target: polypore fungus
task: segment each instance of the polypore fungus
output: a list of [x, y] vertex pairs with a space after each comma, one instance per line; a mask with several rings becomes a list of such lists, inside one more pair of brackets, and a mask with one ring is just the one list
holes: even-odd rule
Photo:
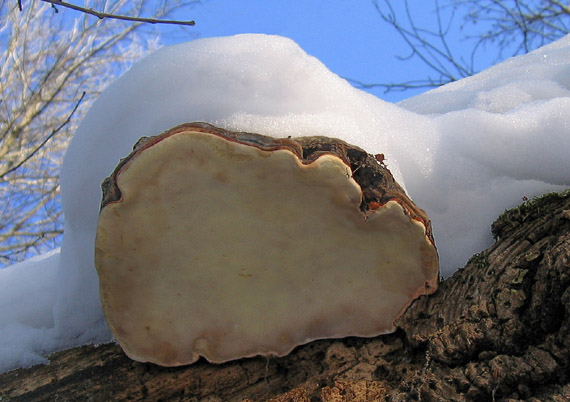
[[96, 258], [103, 307], [110, 329], [129, 357], [168, 366], [188, 364], [202, 356], [214, 363], [256, 355], [285, 355], [295, 347], [315, 339], [354, 336], [369, 337], [394, 331], [394, 322], [417, 296], [434, 292], [438, 282], [438, 259], [428, 218], [406, 195], [384, 165], [366, 152], [337, 139], [317, 137], [277, 139], [256, 134], [225, 131], [204, 123], [184, 124], [155, 137], [143, 138], [103, 184], [104, 195], [97, 229]]

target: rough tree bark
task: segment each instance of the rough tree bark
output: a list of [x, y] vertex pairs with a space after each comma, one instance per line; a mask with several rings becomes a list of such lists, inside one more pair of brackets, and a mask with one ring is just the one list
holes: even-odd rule
[[434, 295], [417, 300], [399, 321], [397, 333], [370, 339], [354, 338], [318, 341], [300, 347], [284, 358], [253, 358], [217, 365], [202, 360], [188, 367], [166, 368], [130, 361], [115, 344], [82, 347], [53, 354], [49, 365], [17, 370], [0, 375], [0, 399], [17, 401], [72, 400], [106, 401], [110, 400], [215, 401], [353, 401], [382, 400], [399, 401], [430, 400], [475, 401], [569, 401], [570, 392], [570, 190], [563, 194], [551, 194], [504, 213], [493, 225], [492, 230], [497, 241], [493, 246], [472, 258], [465, 267], [440, 284], [440, 288]]

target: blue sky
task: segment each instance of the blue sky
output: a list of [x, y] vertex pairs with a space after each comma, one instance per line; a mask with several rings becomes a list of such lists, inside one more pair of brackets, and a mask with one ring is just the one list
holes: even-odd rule
[[[424, 78], [429, 71], [419, 60], [400, 61], [397, 57], [409, 55], [409, 48], [390, 25], [383, 21], [375, 8], [372, 0], [357, 0], [353, 1], [339, 0], [287, 0], [208, 0], [201, 5], [178, 14], [176, 18], [195, 19], [196, 25], [192, 30], [200, 37], [226, 36], [242, 33], [261, 33], [282, 35], [293, 39], [308, 53], [320, 59], [330, 70], [343, 77], [369, 83], [380, 82], [401, 82], [416, 78]], [[414, 17], [421, 26], [434, 26], [435, 22], [434, 1], [410, 0]], [[382, 99], [394, 102], [407, 98], [422, 91], [392, 92], [386, 93], [380, 88], [368, 90]], [[404, 22], [403, 1], [397, 0], [392, 2], [401, 6], [395, 8]], [[455, 45], [462, 45], [457, 41]]]

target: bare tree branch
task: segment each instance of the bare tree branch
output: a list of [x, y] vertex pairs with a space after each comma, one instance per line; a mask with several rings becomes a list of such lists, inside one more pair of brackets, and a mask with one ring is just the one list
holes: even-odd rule
[[47, 136], [27, 155], [23, 158], [15, 165], [10, 168], [4, 172], [0, 173], [0, 179], [4, 178], [7, 175], [15, 171], [34, 156], [38, 151], [44, 147], [46, 143], [65, 127], [66, 125], [70, 123], [71, 119], [77, 110], [81, 102], [84, 98], [86, 94], [84, 91], [81, 96], [67, 118], [64, 122], [63, 122], [56, 128]]
[[[76, 13], [59, 2], [36, 1], [26, 2], [20, 10], [21, 2], [0, 0], [0, 267], [26, 258], [39, 252], [44, 252], [60, 245], [63, 222], [58, 180], [60, 165], [69, 140], [91, 104], [112, 77], [116, 76], [148, 52], [158, 47], [155, 25], [143, 32], [140, 28], [153, 22], [141, 17], [143, 10], [149, 10], [153, 19], [162, 23], [166, 16], [179, 9], [201, 3], [196, 0], [89, 0], [84, 8], [104, 11], [113, 16], [129, 15], [137, 20], [114, 19], [102, 14], [103, 20], [86, 13]], [[53, 4], [61, 5], [59, 14], [55, 14], [51, 8]]]
[[105, 19], [105, 18], [121, 20], [135, 22], [139, 22], [153, 24], [168, 24], [179, 25], [194, 26], [196, 21], [162, 20], [151, 18], [133, 17], [102, 12], [97, 11], [91, 8], [87, 8], [79, 6], [59, 0], [41, 0], [41, 1], [52, 4], [55, 8], [56, 5], [64, 7], [87, 14], [95, 16], [100, 19]]
[[[570, 32], [570, 6], [558, 0], [433, 0], [434, 17], [432, 26], [419, 26], [414, 17], [411, 3], [407, 0], [396, 2], [389, 0], [373, 0], [373, 4], [383, 21], [393, 27], [409, 48], [409, 55], [399, 58], [404, 61], [416, 58], [429, 69], [426, 78], [413, 78], [407, 81], [396, 83], [364, 83], [355, 79], [347, 79], [354, 85], [363, 89], [384, 88], [385, 92], [433, 88], [478, 73], [477, 63], [479, 51], [486, 49], [488, 58], [490, 46], [496, 55], [494, 63], [508, 57], [526, 53], [562, 37]], [[451, 46], [448, 38], [463, 32], [462, 46]], [[396, 12], [396, 5], [400, 7], [405, 18], [401, 21]], [[462, 24], [456, 20], [458, 16], [463, 20]], [[468, 63], [464, 60], [463, 55], [468, 57]]]
[[441, 84], [437, 82], [427, 80], [407, 81], [400, 83], [366, 83], [362, 81], [356, 80], [351, 78], [343, 77], [345, 79], [352, 85], [358, 88], [364, 89], [383, 88], [385, 93], [394, 92], [400, 92], [405, 91], [411, 89], [418, 89], [435, 88], [440, 86]]
[[444, 25], [440, 11], [439, 2], [435, 0], [436, 20], [437, 26], [433, 29], [419, 27], [413, 17], [410, 5], [407, 0], [403, 4], [407, 22], [401, 23], [397, 17], [397, 13], [389, 0], [382, 0], [387, 10], [382, 9], [378, 1], [373, 1], [376, 9], [383, 20], [392, 26], [409, 47], [411, 54], [406, 59], [415, 57], [419, 59], [431, 70], [437, 74], [437, 78], [428, 77], [422, 80], [417, 79], [410, 82], [404, 82], [395, 84], [379, 85], [388, 88], [400, 88], [404, 90], [408, 88], [430, 88], [442, 85], [473, 74], [473, 66], [462, 62], [452, 51], [446, 39], [451, 25], [454, 14], [452, 14], [449, 21]]

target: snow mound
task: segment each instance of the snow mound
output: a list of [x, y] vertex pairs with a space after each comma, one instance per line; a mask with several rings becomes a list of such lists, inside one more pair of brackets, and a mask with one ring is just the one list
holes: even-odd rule
[[37, 260], [31, 260], [0, 271], [0, 360], [0, 371], [45, 361], [46, 353], [81, 344], [105, 342], [111, 339], [100, 305], [96, 272], [93, 264], [95, 231], [101, 195], [100, 184], [140, 137], [157, 134], [182, 122], [205, 121], [226, 128], [278, 136], [325, 135], [341, 138], [374, 153], [383, 153], [390, 169], [415, 202], [429, 214], [440, 254], [442, 275], [449, 276], [472, 255], [491, 244], [489, 225], [504, 209], [518, 205], [523, 195], [528, 197], [570, 186], [570, 159], [563, 156], [570, 147], [570, 36], [527, 55], [509, 60], [482, 73], [394, 105], [350, 86], [287, 38], [263, 35], [240, 35], [235, 37], [204, 39], [161, 49], [140, 62], [113, 84], [97, 100], [79, 128], [70, 145], [63, 164], [61, 182], [66, 229], [61, 250]]

